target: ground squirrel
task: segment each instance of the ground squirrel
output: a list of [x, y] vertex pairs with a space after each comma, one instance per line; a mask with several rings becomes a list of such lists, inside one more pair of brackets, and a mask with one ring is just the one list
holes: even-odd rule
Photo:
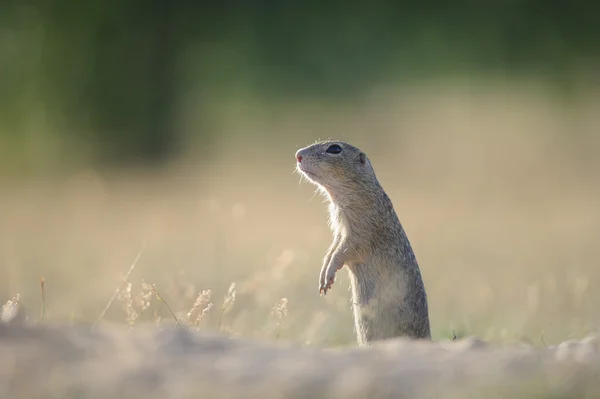
[[344, 266], [348, 266], [351, 283], [355, 325], [359, 345], [364, 346], [373, 341], [400, 336], [430, 339], [430, 328], [427, 298], [419, 267], [411, 246], [389, 198], [377, 180], [373, 167], [364, 152], [349, 144], [337, 141], [323, 141], [296, 151], [297, 170], [320, 190], [329, 201], [329, 221], [333, 236], [333, 241], [324, 259], [320, 274], [320, 293], [326, 294], [333, 284], [336, 272]]

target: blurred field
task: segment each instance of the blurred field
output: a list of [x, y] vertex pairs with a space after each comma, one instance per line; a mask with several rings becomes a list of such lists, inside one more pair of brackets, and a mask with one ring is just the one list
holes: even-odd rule
[[[211, 289], [214, 306], [199, 324], [200, 329], [219, 329], [245, 337], [283, 340], [320, 346], [355, 345], [346, 273], [340, 273], [330, 296], [318, 296], [317, 273], [330, 239], [323, 200], [293, 172], [295, 150], [315, 140], [328, 137], [346, 140], [366, 151], [392, 200], [417, 255], [428, 292], [433, 339], [465, 334], [488, 340], [513, 341], [528, 340], [537, 345], [550, 344], [599, 330], [600, 237], [600, 91], [589, 87], [568, 100], [535, 86], [522, 84], [458, 82], [376, 90], [359, 102], [338, 105], [298, 101], [278, 104], [230, 103], [221, 112], [218, 149], [209, 159], [193, 157], [199, 148], [190, 140], [187, 155], [165, 169], [120, 171], [84, 169], [68, 176], [52, 175], [25, 180], [5, 177], [0, 187], [0, 301], [4, 302], [18, 293], [31, 319], [40, 319], [40, 277], [44, 277], [46, 320], [93, 322], [100, 314], [144, 242], [146, 246], [130, 279], [133, 299], [142, 291], [142, 281], [153, 284], [178, 317], [185, 319], [200, 291]], [[136, 322], [171, 318], [164, 304], [154, 298]], [[126, 322], [125, 302], [119, 299], [104, 320]], [[236, 299], [228, 311], [220, 311], [231, 282], [235, 282]], [[287, 315], [272, 315], [272, 307], [283, 298], [287, 298]], [[193, 111], [180, 119], [193, 131]]]

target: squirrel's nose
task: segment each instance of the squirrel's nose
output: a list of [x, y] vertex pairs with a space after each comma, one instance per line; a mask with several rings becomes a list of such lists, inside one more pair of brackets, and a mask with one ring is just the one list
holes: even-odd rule
[[301, 162], [302, 158], [302, 154], [301, 156], [300, 153], [301, 150], [297, 151], [295, 155], [298, 162]]

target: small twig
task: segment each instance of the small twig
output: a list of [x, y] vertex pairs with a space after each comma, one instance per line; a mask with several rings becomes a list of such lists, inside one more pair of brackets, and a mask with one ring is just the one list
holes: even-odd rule
[[217, 324], [217, 330], [220, 330], [221, 328], [222, 321], [224, 313], [224, 309], [222, 306], [219, 313], [219, 318]]
[[126, 274], [109, 301], [98, 318], [94, 324], [94, 326], [98, 324], [105, 315], [108, 310], [114, 302], [119, 293], [133, 271], [136, 265], [140, 258], [142, 253], [145, 248], [145, 243], [143, 243], [141, 248]]
[[540, 340], [543, 345], [547, 348], [548, 348], [548, 346], [545, 341], [544, 338], [545, 333], [547, 328], [551, 326], [553, 323], [554, 322], [550, 322], [547, 326], [547, 327], [543, 329], [540, 336]]
[[156, 288], [156, 287], [153, 283], [152, 288], [152, 292], [154, 293], [158, 300], [160, 300], [166, 307], [176, 322], [177, 327], [181, 326], [179, 321], [178, 319], [168, 304], [160, 294]]
[[45, 308], [46, 310], [45, 301], [45, 282], [44, 277], [41, 277], [40, 281], [41, 297], [41, 312], [40, 316], [42, 322], [45, 318]]
[[545, 330], [543, 330], [541, 334], [540, 339], [541, 343], [546, 347], [544, 348], [548, 348], [548, 347], [544, 340], [544, 336]]
[[456, 340], [457, 338], [457, 336], [454, 330], [452, 330], [453, 337], [452, 340]]

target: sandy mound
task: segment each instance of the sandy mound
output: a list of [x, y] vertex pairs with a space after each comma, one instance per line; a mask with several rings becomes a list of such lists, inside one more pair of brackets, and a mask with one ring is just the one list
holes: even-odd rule
[[396, 340], [378, 344], [371, 348], [331, 349], [312, 349], [243, 340], [193, 332], [180, 328], [139, 327], [132, 331], [120, 326], [106, 326], [96, 329], [85, 326], [50, 326], [14, 324], [0, 324], [0, 398], [190, 398], [195, 397], [218, 398], [409, 398], [470, 397], [474, 394], [490, 397], [583, 397], [597, 397], [593, 392], [600, 393], [600, 353], [596, 337], [564, 343], [555, 348], [536, 348], [518, 345], [495, 347], [473, 339], [437, 343]]

